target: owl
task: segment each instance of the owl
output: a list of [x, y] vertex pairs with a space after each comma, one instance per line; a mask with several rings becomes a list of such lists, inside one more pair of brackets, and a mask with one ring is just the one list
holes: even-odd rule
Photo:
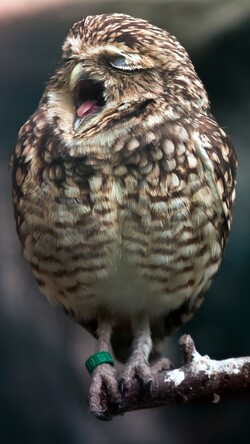
[[[20, 130], [12, 159], [13, 199], [17, 230], [24, 257], [27, 261], [42, 293], [53, 303], [59, 304], [68, 315], [96, 337], [96, 352], [87, 363], [92, 375], [89, 397], [90, 410], [100, 417], [105, 416], [100, 402], [101, 392], [107, 393], [108, 402], [114, 403], [129, 390], [133, 378], [138, 378], [143, 387], [150, 392], [154, 373], [168, 367], [168, 360], [161, 358], [164, 337], [190, 319], [199, 306], [219, 267], [231, 224], [237, 162], [230, 140], [211, 115], [208, 96], [186, 51], [171, 34], [143, 20], [119, 13], [86, 17], [72, 27], [63, 45], [61, 64], [49, 81], [37, 109]], [[113, 364], [112, 354], [126, 365], [118, 379]]]

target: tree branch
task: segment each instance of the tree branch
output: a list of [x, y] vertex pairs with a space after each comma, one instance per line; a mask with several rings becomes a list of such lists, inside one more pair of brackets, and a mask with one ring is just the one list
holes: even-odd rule
[[211, 359], [207, 355], [201, 356], [197, 351], [190, 335], [183, 335], [179, 341], [183, 354], [183, 363], [180, 368], [168, 371], [161, 372], [154, 376], [153, 380], [151, 396], [142, 388], [138, 380], [134, 378], [130, 389], [119, 406], [104, 402], [103, 415], [101, 419], [110, 419], [115, 416], [122, 414], [129, 411], [155, 407], [172, 403], [185, 403], [204, 400], [210, 400], [214, 403], [219, 403], [221, 396], [230, 395], [242, 392], [250, 392], [250, 357], [234, 358], [218, 361]]

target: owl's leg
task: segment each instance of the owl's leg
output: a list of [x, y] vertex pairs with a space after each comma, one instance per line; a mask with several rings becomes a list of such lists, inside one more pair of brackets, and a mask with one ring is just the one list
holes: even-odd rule
[[[117, 406], [121, 400], [115, 368], [105, 362], [104, 364], [99, 365], [93, 370], [90, 388], [89, 391], [89, 406], [92, 413], [100, 419], [106, 420], [111, 419], [105, 415], [105, 410], [107, 410], [108, 405], [113, 404]], [[107, 352], [111, 352], [111, 345], [110, 341], [112, 332], [112, 328], [109, 322], [105, 320], [99, 320], [97, 333], [98, 337], [97, 343], [96, 352], [106, 351]]]
[[134, 339], [132, 345], [132, 353], [129, 359], [125, 365], [124, 371], [122, 373], [119, 380], [119, 387], [122, 395], [128, 390], [133, 378], [137, 377], [140, 381], [148, 390], [150, 392], [152, 381], [152, 375], [148, 360], [152, 348], [152, 344], [150, 327], [148, 318], [144, 317], [138, 318], [133, 320], [132, 327], [134, 335]]

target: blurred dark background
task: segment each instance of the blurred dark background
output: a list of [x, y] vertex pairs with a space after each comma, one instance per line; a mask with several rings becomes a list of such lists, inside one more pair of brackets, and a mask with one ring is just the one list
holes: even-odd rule
[[1, 280], [0, 315], [0, 442], [11, 444], [83, 444], [87, 443], [138, 444], [235, 443], [249, 443], [249, 427], [250, 411], [249, 398], [239, 395], [215, 405], [169, 406], [154, 410], [131, 413], [105, 424], [90, 416], [86, 404], [89, 378], [84, 367], [84, 361], [93, 351], [93, 338], [63, 315], [59, 308], [51, 307], [38, 290], [30, 272], [21, 257], [13, 220], [8, 162], [19, 128], [36, 108], [45, 84], [60, 58], [60, 47], [71, 25], [86, 15], [110, 12], [123, 12], [146, 19], [176, 35], [188, 51], [210, 96], [213, 114], [233, 140], [240, 163], [233, 227], [220, 271], [202, 307], [194, 319], [166, 342], [166, 352], [178, 366], [180, 357], [177, 342], [181, 333], [191, 333], [199, 351], [216, 359], [250, 354], [249, 316], [250, 302], [249, 288], [250, 238], [250, 184], [249, 179], [250, 157], [250, 4], [249, 0], [197, 0], [99, 1], [95, 0], [76, 2], [68, 0], [46, 3], [29, 0], [19, 1], [15, 10], [14, 0], [0, 2], [0, 182], [1, 203], [0, 232], [0, 276]]

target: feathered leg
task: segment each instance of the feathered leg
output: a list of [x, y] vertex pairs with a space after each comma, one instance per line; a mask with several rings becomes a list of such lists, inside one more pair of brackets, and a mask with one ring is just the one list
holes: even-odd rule
[[163, 339], [155, 338], [151, 339], [151, 332], [149, 320], [147, 317], [140, 317], [133, 319], [132, 327], [134, 335], [134, 339], [132, 345], [132, 352], [119, 379], [119, 387], [122, 395], [129, 390], [133, 377], [137, 377], [142, 384], [147, 390], [150, 396], [151, 392], [153, 375], [161, 371], [168, 370], [173, 367], [169, 359], [161, 357], [161, 351], [163, 347]]
[[[115, 405], [119, 404], [121, 399], [118, 387], [118, 383], [115, 369], [108, 362], [103, 364], [99, 365], [93, 370], [90, 388], [89, 391], [89, 406], [92, 413], [100, 419], [108, 420], [109, 418], [104, 413], [108, 404], [115, 404]], [[110, 344], [112, 329], [110, 323], [102, 319], [98, 321], [98, 327], [97, 334], [98, 338], [97, 343], [96, 352], [106, 351], [107, 352], [111, 352], [111, 342]]]
[[129, 390], [129, 387], [133, 378], [136, 377], [140, 380], [143, 385], [147, 387], [150, 392], [150, 388], [152, 381], [152, 376], [148, 361], [152, 346], [151, 333], [150, 328], [149, 321], [147, 317], [138, 317], [133, 320], [132, 327], [134, 335], [134, 339], [132, 345], [132, 353], [125, 366], [124, 370], [121, 375], [119, 380], [119, 384], [120, 390], [123, 395], [126, 390]]

